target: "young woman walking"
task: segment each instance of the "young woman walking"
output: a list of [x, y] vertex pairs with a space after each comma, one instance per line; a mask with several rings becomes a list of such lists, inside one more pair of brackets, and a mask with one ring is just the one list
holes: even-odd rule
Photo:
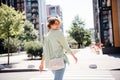
[[[66, 65], [66, 63], [69, 63], [67, 56], [66, 57], [64, 50], [65, 52], [65, 49], [68, 54], [69, 52], [74, 59], [76, 63], [77, 61], [77, 56], [76, 58], [73, 52], [72, 52], [69, 46], [67, 41], [66, 41], [62, 32], [62, 31], [59, 30], [61, 22], [58, 18], [54, 17], [52, 17], [48, 19], [48, 23], [47, 25], [49, 29], [49, 31], [45, 37], [44, 40], [43, 52], [42, 59], [41, 63], [39, 67], [39, 70], [42, 71], [44, 67], [44, 61], [45, 63], [45, 67], [49, 69], [51, 69], [52, 73], [53, 71], [54, 76], [54, 80], [62, 80], [63, 78], [64, 73]], [[60, 66], [62, 65], [62, 67], [54, 67], [52, 70], [50, 65], [55, 63], [57, 65], [57, 63], [61, 65]], [[63, 58], [64, 66], [63, 65], [61, 62], [62, 62], [62, 58]], [[54, 63], [50, 63], [51, 60], [55, 61], [54, 62]], [[52, 60], [55, 59], [57, 60]], [[59, 57], [59, 61], [58, 59]]]

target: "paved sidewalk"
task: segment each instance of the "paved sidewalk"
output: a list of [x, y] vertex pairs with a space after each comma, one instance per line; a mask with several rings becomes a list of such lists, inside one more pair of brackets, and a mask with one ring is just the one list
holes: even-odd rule
[[[40, 60], [29, 60], [26, 53], [24, 52], [25, 53], [21, 53], [15, 56], [10, 56], [10, 65], [7, 65], [7, 57], [1, 57], [0, 60], [0, 66], [3, 67], [4, 65], [4, 68], [0, 70], [2, 72], [8, 72], [11, 71], [9, 72], [15, 71], [13, 72], [17, 71], [15, 72], [20, 71], [34, 71], [34, 70], [39, 68], [35, 66], [38, 66], [40, 64]], [[36, 71], [38, 71], [37, 69]]]

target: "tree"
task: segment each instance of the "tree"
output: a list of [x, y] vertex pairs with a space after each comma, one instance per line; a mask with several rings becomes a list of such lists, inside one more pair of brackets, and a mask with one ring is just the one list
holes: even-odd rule
[[[18, 48], [22, 42], [19, 40], [17, 39], [19, 38], [11, 38], [10, 36], [9, 43], [10, 48], [9, 49], [12, 56], [12, 52], [13, 53], [18, 51]], [[4, 43], [4, 47], [7, 51], [8, 48], [7, 46], [8, 44], [8, 40], [6, 39], [4, 39], [3, 45]]]
[[69, 45], [73, 45], [77, 44], [76, 39], [75, 41], [72, 37], [68, 36], [67, 35], [67, 40]]
[[71, 48], [77, 48], [78, 47], [77, 43], [78, 44], [76, 40], [69, 36], [67, 36], [67, 40], [69, 45], [70, 45]]
[[38, 34], [38, 31], [34, 29], [34, 25], [30, 22], [26, 20], [23, 26], [24, 27], [24, 31], [23, 29], [22, 34], [19, 35], [19, 39], [26, 42], [32, 41], [36, 39]]
[[84, 21], [81, 20], [78, 15], [76, 16], [75, 17], [73, 21], [72, 20], [72, 25], [70, 30], [68, 32], [72, 38], [76, 40], [78, 44], [78, 48], [79, 48], [84, 45], [87, 45], [83, 43], [88, 43], [90, 40], [89, 41], [90, 35], [88, 31], [84, 29], [84, 24], [85, 26]]
[[85, 29], [85, 32], [83, 44], [85, 46], [89, 46], [87, 45], [91, 44], [92, 39], [91, 38], [91, 32], [89, 30]]
[[19, 11], [15, 11], [15, 9], [11, 7], [9, 7], [6, 5], [2, 4], [2, 6], [0, 6], [0, 38], [6, 39], [7, 37], [8, 41], [8, 66], [9, 64], [9, 53], [10, 51], [9, 50], [10, 46], [9, 45], [10, 37], [15, 36], [19, 34], [20, 34], [20, 30], [22, 30], [22, 26], [21, 28], [23, 21], [24, 17], [25, 19], [24, 13], [18, 12]]
[[34, 57], [38, 57], [36, 56], [42, 57], [43, 47], [42, 42], [36, 41], [29, 41], [31, 42], [26, 42], [24, 46], [24, 48], [26, 51], [28, 55], [29, 58], [30, 56], [32, 60], [33, 58]]

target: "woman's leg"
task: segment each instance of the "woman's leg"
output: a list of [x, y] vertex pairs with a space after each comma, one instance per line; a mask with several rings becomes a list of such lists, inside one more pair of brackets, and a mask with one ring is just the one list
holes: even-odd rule
[[62, 80], [63, 78], [64, 73], [65, 69], [65, 68], [58, 70], [54, 70], [52, 71], [54, 75], [54, 80]]
[[62, 80], [63, 78], [64, 73], [65, 71], [66, 65], [65, 63], [65, 67], [61, 69], [57, 70], [52, 70], [52, 71], [54, 75], [54, 80]]

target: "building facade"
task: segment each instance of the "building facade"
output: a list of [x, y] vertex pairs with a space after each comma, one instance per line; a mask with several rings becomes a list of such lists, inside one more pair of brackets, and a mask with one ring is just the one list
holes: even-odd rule
[[0, 0], [0, 6], [2, 3], [5, 4], [9, 6], [11, 6], [15, 8], [15, 10], [24, 11], [24, 0]]
[[0, 0], [0, 5], [2, 3], [7, 5], [10, 6], [14, 7], [16, 9], [14, 10], [25, 11], [26, 19], [33, 23], [35, 29], [38, 30], [39, 30], [39, 35], [38, 33], [39, 37], [39, 40], [42, 40], [45, 33], [46, 34], [48, 32], [47, 25], [46, 27], [47, 18], [46, 7], [45, 0]]
[[94, 20], [95, 34], [96, 42], [99, 41], [103, 43], [105, 47], [120, 47], [120, 0], [93, 0], [93, 8]]
[[37, 29], [39, 29], [39, 19], [38, 15], [39, 17], [38, 10], [38, 1], [36, 0], [27, 0], [25, 1], [25, 5], [26, 19], [28, 20], [34, 24], [34, 28]]
[[38, 30], [39, 30], [39, 40], [43, 39], [43, 37], [48, 31], [46, 24], [47, 20], [47, 16], [46, 9], [45, 0], [25, 0], [25, 7], [26, 5], [25, 9], [26, 13], [26, 18], [34, 24], [34, 28]]
[[40, 40], [43, 39], [44, 35], [48, 32], [47, 21], [47, 17], [46, 4], [45, 0], [38, 0], [38, 5], [39, 3], [38, 7], [39, 11], [38, 9], [39, 13], [39, 30]]
[[[62, 21], [63, 20], [62, 11], [61, 7], [58, 5], [47, 5], [46, 10], [47, 8], [47, 18], [52, 17], [56, 17], [60, 19]], [[63, 32], [63, 22], [60, 27], [60, 28]]]

